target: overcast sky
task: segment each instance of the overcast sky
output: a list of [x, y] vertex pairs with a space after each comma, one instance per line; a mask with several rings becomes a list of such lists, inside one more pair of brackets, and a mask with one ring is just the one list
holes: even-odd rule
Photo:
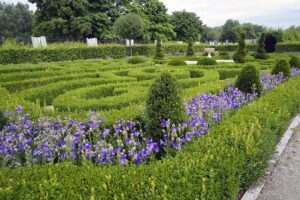
[[[160, 0], [164, 2], [168, 9], [170, 14], [174, 11], [181, 10], [185, 9], [185, 10], [197, 13], [198, 15], [204, 23], [210, 26], [220, 26], [229, 18], [238, 20], [243, 23], [248, 22], [264, 25], [275, 28], [287, 28], [291, 25], [296, 25], [300, 26], [300, 0]], [[9, 3], [14, 3], [18, 2], [27, 3], [29, 2], [26, 0], [0, 0]], [[34, 10], [35, 6], [30, 4], [30, 8]]]

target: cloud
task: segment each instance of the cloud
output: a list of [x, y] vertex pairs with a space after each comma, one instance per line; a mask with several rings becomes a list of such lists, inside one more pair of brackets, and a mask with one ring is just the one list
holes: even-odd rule
[[[300, 26], [300, 0], [256, 0], [258, 1], [250, 0], [160, 0], [164, 2], [168, 9], [170, 14], [174, 11], [185, 10], [197, 13], [204, 23], [210, 26], [220, 26], [225, 23], [226, 19], [236, 19], [243, 23], [248, 22], [264, 25], [275, 28], [286, 28], [292, 25], [296, 25]], [[27, 0], [1, 0], [8, 3], [14, 3], [18, 2], [27, 3], [30, 5], [30, 9], [35, 10], [36, 8], [34, 4], [30, 4]]]
[[261, 1], [245, 0], [201, 0], [203, 1], [195, 0], [162, 0], [168, 8], [170, 13], [177, 10], [185, 10], [197, 13], [204, 23], [213, 26], [219, 26], [223, 24], [229, 18], [238, 20], [242, 22], [253, 22], [264, 25], [271, 26], [278, 24], [282, 26], [288, 26], [292, 24], [300, 25], [299, 23], [300, 13], [300, 0], [265, 0]]

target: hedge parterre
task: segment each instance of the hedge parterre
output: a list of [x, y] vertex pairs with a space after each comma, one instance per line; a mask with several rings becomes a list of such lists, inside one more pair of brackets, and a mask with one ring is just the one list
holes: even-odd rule
[[[1, 166], [15, 167], [33, 164], [56, 163], [67, 161], [73, 162], [77, 164], [81, 164], [85, 162], [90, 162], [96, 165], [104, 166], [110, 164], [117, 164], [124, 165], [133, 164], [137, 165], [150, 163], [159, 151], [160, 147], [181, 150], [186, 143], [197, 137], [205, 135], [213, 123], [219, 123], [229, 110], [235, 110], [256, 99], [256, 94], [244, 94], [232, 86], [228, 86], [225, 90], [216, 95], [211, 95], [201, 94], [197, 97], [192, 99], [186, 103], [186, 108], [189, 121], [176, 125], [170, 124], [167, 118], [160, 124], [164, 129], [165, 136], [159, 143], [154, 142], [150, 139], [145, 137], [143, 124], [140, 122], [127, 121], [127, 122], [120, 121], [111, 128], [107, 128], [103, 127], [103, 122], [100, 117], [95, 111], [91, 112], [87, 123], [77, 122], [73, 120], [56, 118], [42, 117], [35, 123], [29, 119], [29, 115], [23, 114], [20, 106], [16, 108], [15, 113], [6, 113], [5, 116], [9, 118], [9, 122], [0, 133], [0, 160]], [[281, 74], [275, 75], [263, 74], [261, 78], [264, 93], [265, 93], [281, 83], [288, 80]], [[299, 70], [292, 68], [293, 76], [299, 76]]]

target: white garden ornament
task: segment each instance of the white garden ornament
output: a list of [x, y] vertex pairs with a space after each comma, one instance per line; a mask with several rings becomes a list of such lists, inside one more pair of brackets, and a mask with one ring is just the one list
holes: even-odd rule
[[44, 36], [40, 36], [42, 37], [31, 37], [31, 41], [32, 41], [33, 48], [46, 48], [47, 46], [46, 37]]
[[213, 53], [215, 49], [216, 48], [205, 48], [204, 51], [209, 54], [208, 55], [207, 57], [209, 58], [212, 58], [211, 53]]
[[98, 44], [97, 38], [86, 38], [87, 44], [89, 46], [97, 46]]

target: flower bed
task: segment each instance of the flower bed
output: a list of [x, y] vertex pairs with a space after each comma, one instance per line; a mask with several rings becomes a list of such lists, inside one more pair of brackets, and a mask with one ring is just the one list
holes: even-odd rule
[[[165, 137], [158, 143], [144, 137], [143, 127], [142, 123], [129, 121], [115, 124], [113, 129], [109, 129], [101, 126], [103, 122], [96, 112], [92, 112], [90, 116], [87, 124], [66, 119], [65, 120], [53, 119], [45, 117], [40, 118], [37, 123], [31, 122], [28, 115], [22, 115], [22, 110], [20, 106], [16, 110], [16, 115], [8, 113], [5, 115], [10, 118], [10, 121], [0, 133], [0, 160], [2, 166], [8, 166], [12, 167], [33, 164], [53, 163], [54, 164], [65, 161], [70, 161], [79, 164], [87, 162], [103, 166], [109, 164], [117, 164], [126, 165], [133, 162], [135, 165], [148, 164], [153, 160], [161, 147], [170, 147], [177, 150], [181, 150], [184, 144], [192, 140], [193, 138], [205, 135], [213, 123], [219, 123], [224, 115], [230, 110], [236, 110], [250, 102], [256, 98], [256, 94], [244, 94], [231, 86], [216, 95], [208, 95], [202, 94], [186, 103], [187, 114], [189, 118], [189, 123], [183, 122], [178, 126], [169, 124], [168, 121], [163, 121], [162, 125], [165, 130]], [[265, 93], [286, 80], [282, 74], [276, 75], [265, 74], [261, 77], [263, 85], [263, 93]], [[293, 68], [293, 76], [299, 75], [299, 71]]]

